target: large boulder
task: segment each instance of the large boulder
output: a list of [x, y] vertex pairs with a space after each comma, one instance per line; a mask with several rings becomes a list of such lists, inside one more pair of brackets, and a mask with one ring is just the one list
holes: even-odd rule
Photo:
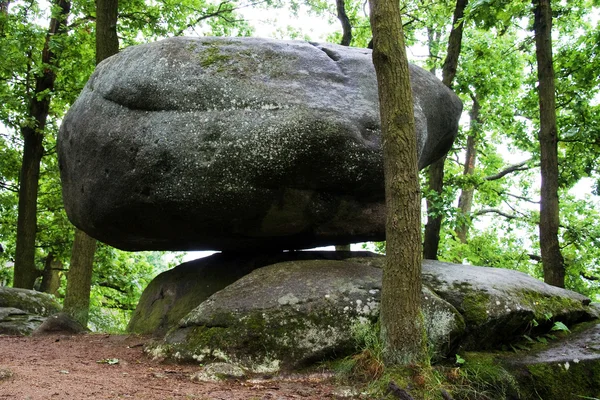
[[590, 299], [578, 293], [549, 285], [522, 272], [499, 268], [479, 267], [426, 260], [423, 263], [423, 282], [432, 288], [442, 298], [454, 306], [463, 316], [467, 325], [467, 333], [461, 342], [461, 348], [478, 350], [494, 348], [503, 343], [509, 343], [525, 333], [538, 332], [548, 329], [557, 321], [568, 324], [597, 318], [598, 312], [596, 307], [590, 307]]
[[0, 335], [4, 334], [9, 335], [29, 335], [41, 324], [45, 321], [46, 317], [55, 314], [61, 310], [61, 306], [51, 295], [31, 290], [0, 286]]
[[218, 253], [210, 256], [187, 262], [164, 272], [155, 277], [145, 289], [130, 320], [127, 328], [129, 332], [140, 334], [148, 334], [156, 336], [162, 336], [171, 328], [175, 327], [183, 317], [211, 296], [256, 269], [261, 267], [286, 261], [313, 260], [341, 260], [351, 257], [371, 257], [374, 253], [364, 252], [303, 251], [305, 252], [283, 252], [259, 254], [247, 253]]
[[[115, 247], [128, 250], [182, 250], [195, 249], [234, 250], [295, 249], [384, 238], [384, 187], [377, 86], [370, 50], [295, 41], [281, 41], [252, 38], [173, 38], [154, 43], [131, 47], [101, 63], [62, 122], [58, 147], [65, 205], [70, 221], [92, 236]], [[411, 65], [420, 168], [432, 163], [449, 149], [456, 133], [462, 106], [460, 100], [431, 73]]]
[[[367, 253], [344, 253], [342, 257], [326, 259], [325, 252], [292, 252], [286, 254], [287, 260], [259, 268], [206, 298], [198, 301], [197, 307], [191, 311], [191, 302], [185, 305], [190, 311], [174, 325], [176, 318], [162, 318], [170, 321], [170, 330], [163, 343], [154, 348], [153, 354], [179, 360], [191, 360], [236, 362], [255, 370], [261, 370], [268, 366], [296, 367], [330, 355], [342, 356], [352, 352], [353, 330], [361, 324], [373, 322], [378, 316], [381, 285], [381, 271], [385, 258]], [[553, 287], [517, 271], [460, 265], [424, 260], [422, 304], [430, 348], [435, 356], [453, 355], [455, 351], [490, 349], [521, 340], [524, 334], [533, 335], [547, 333], [555, 321], [571, 324], [596, 318], [598, 309], [589, 306], [589, 299], [574, 292]], [[206, 270], [219, 271], [219, 261], [228, 259], [219, 254], [199, 266], [197, 274], [188, 273], [188, 279], [203, 278], [187, 289], [195, 292], [214, 285]], [[135, 312], [140, 315], [159, 313], [161, 305], [154, 307], [147, 302]], [[246, 256], [243, 264], [250, 264], [250, 256]], [[165, 287], [169, 279], [160, 279]], [[183, 314], [177, 309], [177, 319]]]
[[[282, 262], [257, 269], [208, 298], [181, 320], [179, 327], [167, 335], [165, 345], [156, 349], [156, 354], [166, 350], [174, 359], [182, 361], [204, 361], [215, 360], [239, 363], [257, 372], [264, 371], [267, 366], [287, 368], [302, 366], [328, 357], [350, 354], [355, 350], [354, 332], [376, 321], [379, 311], [382, 269], [369, 265], [371, 260], [356, 257], [344, 260], [301, 260]], [[423, 288], [422, 301], [431, 350], [441, 354], [449, 349], [451, 340], [460, 337], [465, 327], [463, 320], [455, 308], [427, 288]]]

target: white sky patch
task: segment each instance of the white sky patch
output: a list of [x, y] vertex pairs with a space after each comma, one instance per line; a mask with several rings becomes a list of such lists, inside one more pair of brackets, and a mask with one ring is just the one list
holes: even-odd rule
[[292, 11], [287, 7], [279, 9], [271, 9], [267, 10], [258, 8], [247, 8], [239, 11], [244, 17], [255, 29], [254, 37], [286, 39], [292, 39], [288, 33], [288, 26], [294, 32], [300, 33], [316, 41], [325, 41], [327, 36], [337, 31], [341, 31], [341, 25], [332, 25], [326, 16], [319, 16], [312, 14], [306, 6], [301, 6], [297, 16], [292, 16]]

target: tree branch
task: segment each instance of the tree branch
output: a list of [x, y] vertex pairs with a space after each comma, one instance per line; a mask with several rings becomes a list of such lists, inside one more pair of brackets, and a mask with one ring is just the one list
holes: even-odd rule
[[352, 38], [352, 27], [349, 19], [345, 10], [345, 0], [336, 0], [337, 16], [341, 23], [343, 32], [342, 39], [340, 44], [344, 46], [349, 46], [351, 42]]
[[528, 159], [520, 163], [512, 165], [501, 171], [496, 174], [483, 178], [488, 181], [491, 181], [500, 179], [505, 176], [509, 174], [517, 171], [521, 171], [531, 169], [532, 167], [527, 166], [526, 168], [525, 165], [532, 160]]
[[123, 289], [117, 285], [113, 283], [111, 283], [107, 281], [105, 281], [97, 283], [98, 286], [109, 288], [117, 291], [123, 294], [128, 294], [128, 291]]
[[518, 219], [519, 217], [515, 215], [509, 214], [498, 209], [493, 209], [489, 208], [491, 209], [482, 209], [475, 212], [472, 214], [477, 216], [492, 213], [497, 214], [504, 217], [508, 219]]
[[600, 281], [600, 277], [593, 275], [586, 274], [587, 273], [583, 272], [584, 271], [580, 272], [580, 276], [585, 279], [591, 281]]
[[11, 185], [5, 182], [0, 181], [0, 189], [4, 189], [10, 191], [14, 193], [18, 193], [18, 187], [13, 185]]

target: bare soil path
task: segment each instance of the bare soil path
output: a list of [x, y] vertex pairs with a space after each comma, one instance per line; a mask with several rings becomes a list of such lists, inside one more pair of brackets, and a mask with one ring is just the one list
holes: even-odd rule
[[271, 400], [303, 399], [307, 400], [340, 399], [336, 394], [339, 390], [325, 374], [302, 375], [267, 379], [256, 379], [215, 383], [196, 383], [189, 378], [200, 370], [201, 366], [164, 364], [151, 360], [143, 354], [143, 345], [147, 339], [143, 337], [122, 335], [89, 334], [73, 336], [57, 335], [38, 337], [0, 336], [0, 399], [31, 400], [139, 399], [150, 400], [160, 399]]

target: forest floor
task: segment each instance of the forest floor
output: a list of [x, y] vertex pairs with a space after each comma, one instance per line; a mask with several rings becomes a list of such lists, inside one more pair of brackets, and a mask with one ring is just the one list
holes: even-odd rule
[[151, 360], [143, 352], [143, 345], [149, 339], [139, 336], [95, 334], [73, 336], [59, 335], [35, 337], [0, 336], [0, 399], [29, 400], [141, 399], [149, 400], [162, 399], [282, 400], [293, 399], [313, 400], [342, 398], [344, 389], [336, 386], [329, 373], [317, 373], [214, 383], [193, 382], [191, 376], [202, 368], [197, 365], [173, 365]]

